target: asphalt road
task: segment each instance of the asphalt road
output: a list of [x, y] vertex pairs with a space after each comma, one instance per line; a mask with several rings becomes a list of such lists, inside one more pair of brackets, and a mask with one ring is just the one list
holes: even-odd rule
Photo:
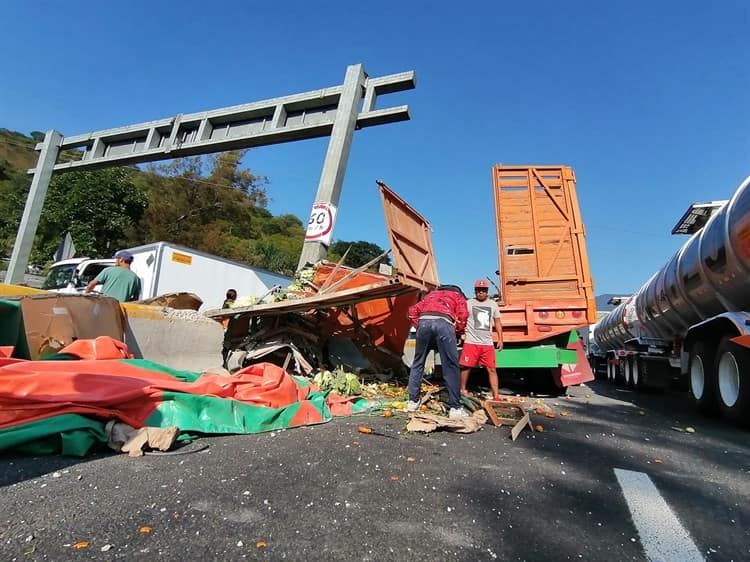
[[[665, 559], [750, 560], [750, 449], [747, 432], [695, 414], [677, 394], [641, 395], [597, 383], [570, 390], [571, 397], [543, 399], [559, 414], [554, 420], [535, 415], [544, 432], [525, 432], [513, 443], [507, 429], [488, 426], [477, 434], [405, 434], [406, 416], [343, 418], [318, 426], [250, 436], [226, 436], [203, 439], [209, 449], [187, 455], [133, 458], [103, 453], [85, 459], [0, 457], [0, 560], [282, 560], [646, 560], [661, 552]], [[359, 434], [356, 426], [364, 423], [389, 436]]]

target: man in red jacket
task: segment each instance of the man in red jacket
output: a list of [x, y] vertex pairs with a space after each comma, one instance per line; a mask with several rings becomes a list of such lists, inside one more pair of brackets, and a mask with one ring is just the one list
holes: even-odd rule
[[449, 417], [453, 419], [467, 417], [468, 413], [462, 408], [460, 400], [460, 373], [456, 334], [463, 331], [468, 317], [468, 311], [466, 299], [460, 288], [452, 285], [442, 285], [428, 293], [421, 301], [409, 308], [408, 314], [413, 326], [417, 327], [414, 358], [412, 364], [407, 388], [409, 396], [407, 411], [412, 412], [418, 409], [421, 384], [424, 373], [424, 364], [429, 351], [436, 347], [440, 355], [442, 373], [449, 395]]

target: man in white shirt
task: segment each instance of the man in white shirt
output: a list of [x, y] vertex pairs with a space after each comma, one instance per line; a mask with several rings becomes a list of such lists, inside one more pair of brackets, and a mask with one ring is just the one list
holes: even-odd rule
[[[483, 278], [475, 282], [475, 298], [468, 299], [467, 304], [469, 311], [469, 315], [465, 331], [465, 338], [460, 357], [461, 373], [461, 394], [467, 394], [466, 386], [471, 369], [478, 366], [486, 368], [494, 401], [500, 399], [496, 362], [496, 350], [502, 350], [502, 327], [498, 304], [488, 298], [489, 282]], [[492, 328], [497, 332], [497, 341], [493, 341]]]

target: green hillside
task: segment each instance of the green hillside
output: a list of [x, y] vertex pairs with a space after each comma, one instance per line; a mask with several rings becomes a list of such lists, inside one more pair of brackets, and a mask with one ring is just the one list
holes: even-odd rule
[[36, 163], [36, 155], [34, 148], [36, 141], [31, 137], [27, 137], [19, 133], [0, 128], [0, 163], [5, 162], [7, 166], [15, 170], [20, 170], [24, 171], [34, 167]]
[[[304, 238], [303, 222], [294, 215], [273, 216], [266, 208], [269, 182], [267, 178], [253, 173], [241, 163], [247, 151], [234, 151], [210, 156], [181, 159], [155, 166], [113, 168], [89, 172], [70, 172], [53, 176], [42, 213], [31, 257], [33, 263], [48, 264], [55, 248], [66, 232], [70, 231], [79, 255], [110, 256], [116, 249], [162, 240], [178, 243], [234, 260], [286, 274], [294, 273]], [[35, 131], [30, 136], [0, 128], [0, 256], [7, 257], [12, 249], [31, 179], [27, 171], [36, 165], [37, 155], [34, 148], [44, 135]]]
[[[305, 235], [302, 220], [291, 214], [275, 216], [267, 210], [269, 179], [253, 172], [242, 163], [249, 151], [232, 151], [213, 155], [180, 159], [153, 166], [111, 168], [89, 172], [69, 172], [53, 176], [45, 201], [30, 261], [41, 266], [49, 264], [56, 248], [67, 231], [71, 233], [78, 255], [109, 257], [119, 248], [131, 247], [162, 240], [183, 245], [216, 255], [291, 276], [296, 268]], [[10, 256], [31, 180], [27, 170], [36, 166], [37, 154], [33, 147], [45, 137], [41, 132], [32, 132], [29, 136], [0, 128], [0, 258]], [[354, 268], [367, 263], [384, 251], [378, 246], [365, 241], [350, 242], [336, 241], [330, 246], [329, 259], [337, 260], [352, 245], [346, 263]], [[61, 155], [62, 160], [76, 158], [75, 152]]]

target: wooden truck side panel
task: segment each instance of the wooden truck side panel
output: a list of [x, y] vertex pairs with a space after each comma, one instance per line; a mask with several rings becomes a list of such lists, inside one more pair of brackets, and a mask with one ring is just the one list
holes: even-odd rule
[[585, 232], [575, 191], [575, 174], [569, 166], [508, 166], [498, 165], [493, 168], [493, 178], [501, 288], [501, 306], [505, 342], [535, 342], [565, 333], [595, 322], [595, 305], [593, 289], [585, 243]]

